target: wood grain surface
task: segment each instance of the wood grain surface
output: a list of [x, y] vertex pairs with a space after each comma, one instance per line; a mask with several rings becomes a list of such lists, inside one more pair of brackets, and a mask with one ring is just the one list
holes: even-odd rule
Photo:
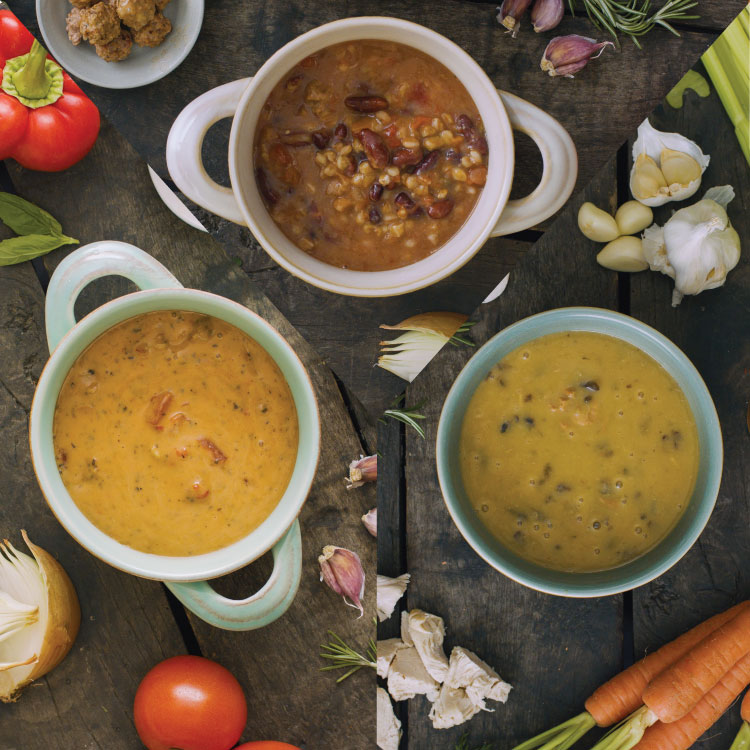
[[[227, 296], [259, 313], [287, 338], [308, 369], [318, 397], [323, 434], [321, 455], [314, 487], [300, 517], [303, 539], [303, 572], [301, 588], [289, 612], [266, 629], [244, 633], [222, 632], [182, 613], [187, 640], [201, 653], [228, 666], [245, 688], [250, 716], [244, 739], [274, 738], [310, 749], [341, 744], [356, 750], [372, 748], [375, 716], [374, 673], [364, 669], [338, 686], [332, 673], [320, 673], [319, 649], [331, 629], [362, 652], [373, 634], [375, 542], [362, 525], [359, 517], [376, 503], [373, 484], [347, 493], [344, 481], [349, 462], [374, 443], [374, 427], [359, 416], [355, 424], [331, 371], [248, 277], [241, 273], [214, 239], [181, 223], [163, 206], [152, 189], [145, 164], [115, 129], [105, 122], [93, 152], [82, 163], [62, 174], [35, 173], [10, 165], [16, 192], [53, 212], [68, 233], [84, 243], [100, 239], [122, 239], [146, 250], [168, 267], [184, 285]], [[5, 750], [37, 750], [55, 734], [62, 748], [131, 748], [139, 746], [131, 722], [132, 697], [143, 673], [163, 657], [188, 650], [160, 585], [122, 574], [96, 561], [67, 536], [45, 507], [29, 464], [24, 421], [35, 383], [46, 358], [41, 288], [29, 265], [3, 270], [1, 304], [3, 368], [0, 407], [6, 437], [0, 450], [2, 473], [13, 475], [12, 503], [0, 505], [1, 534], [15, 534], [18, 524], [25, 524], [34, 540], [58, 554], [76, 581], [87, 620], [73, 654], [47, 679], [11, 708], [0, 709], [0, 746]], [[318, 555], [327, 543], [357, 550], [368, 573], [364, 618], [357, 619], [357, 613], [319, 581]], [[270, 572], [269, 555], [216, 583], [220, 592], [243, 598], [260, 588]], [[109, 278], [95, 282], [83, 292], [77, 306], [79, 317], [108, 299], [133, 289], [121, 279]], [[44, 258], [49, 273], [72, 250], [67, 247]], [[71, 684], [58, 695], [48, 686]]]
[[[84, 88], [110, 120], [163, 178], [168, 178], [164, 153], [167, 135], [175, 116], [195, 97], [220, 84], [254, 74], [271, 54], [293, 38], [323, 23], [348, 16], [369, 15], [396, 16], [422, 24], [450, 38], [472, 55], [498, 87], [510, 90], [550, 112], [570, 131], [579, 153], [578, 189], [588, 183], [648, 112], [652, 110], [742, 6], [741, 0], [712, 0], [698, 8], [701, 20], [682, 29], [680, 38], [658, 28], [646, 38], [641, 52], [627, 39], [619, 51], [608, 50], [574, 79], [553, 79], [539, 71], [539, 61], [550, 37], [574, 32], [602, 37], [583, 15], [567, 16], [554, 32], [536, 35], [528, 24], [516, 40], [509, 38], [495, 19], [497, 3], [437, 0], [427, 3], [405, 3], [400, 0], [332, 0], [324, 4], [300, 0], [288, 2], [213, 0], [207, 4], [202, 31], [192, 52], [177, 70], [151, 86], [125, 91], [112, 91], [84, 84]], [[481, 251], [463, 270], [430, 288], [396, 298], [372, 300], [343, 297], [320, 291], [290, 276], [267, 256], [248, 231], [191, 206], [204, 224], [241, 263], [243, 269], [369, 409], [379, 415], [404, 383], [372, 364], [377, 360], [380, 323], [395, 323], [415, 313], [445, 308], [470, 313], [502, 278], [496, 274], [495, 260], [515, 253], [520, 243], [509, 238], [489, 240]], [[514, 192], [518, 197], [531, 191], [540, 174], [540, 158], [529, 138], [518, 137]], [[215, 125], [204, 144], [203, 155], [208, 173], [228, 185], [226, 154], [229, 127], [226, 121]], [[15, 2], [12, 7], [33, 30], [36, 25], [32, 2]], [[528, 248], [529, 236], [520, 245]]]

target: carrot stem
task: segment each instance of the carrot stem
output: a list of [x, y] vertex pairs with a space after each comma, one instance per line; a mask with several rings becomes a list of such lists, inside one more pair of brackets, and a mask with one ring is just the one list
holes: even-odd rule
[[514, 747], [513, 750], [567, 750], [596, 725], [592, 716], [586, 711], [575, 717]]
[[657, 721], [656, 715], [646, 706], [642, 706], [610, 731], [594, 746], [591, 750], [629, 750], [639, 743], [646, 729]]
[[730, 748], [730, 750], [750, 750], [750, 724], [744, 721], [735, 739]]

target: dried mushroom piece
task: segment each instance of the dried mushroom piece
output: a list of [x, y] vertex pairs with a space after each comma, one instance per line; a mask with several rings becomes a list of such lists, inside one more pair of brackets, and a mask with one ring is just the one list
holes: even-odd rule
[[83, 9], [80, 13], [80, 35], [92, 44], [106, 44], [116, 38], [120, 33], [120, 23], [118, 17], [113, 8], [103, 2], [99, 2], [89, 8]]
[[123, 24], [135, 31], [141, 29], [152, 21], [156, 13], [156, 8], [154, 0], [117, 0], [117, 13]]
[[131, 33], [126, 29], [122, 28], [118, 37], [104, 45], [99, 44], [95, 45], [96, 54], [101, 58], [108, 62], [118, 62], [128, 57], [131, 51], [133, 42]]
[[133, 31], [133, 39], [138, 46], [145, 47], [155, 47], [160, 45], [171, 31], [171, 23], [168, 18], [157, 12], [152, 21], [141, 28]]

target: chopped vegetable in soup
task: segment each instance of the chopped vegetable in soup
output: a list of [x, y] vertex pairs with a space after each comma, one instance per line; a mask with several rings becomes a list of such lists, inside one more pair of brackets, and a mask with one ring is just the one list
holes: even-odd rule
[[675, 381], [658, 363], [630, 344], [609, 336], [586, 331], [547, 335], [521, 346], [495, 365], [473, 395], [465, 415], [460, 437], [460, 462], [464, 487], [480, 520], [504, 545], [525, 559], [553, 569], [578, 572], [611, 569], [641, 556], [663, 539], [684, 512], [696, 481], [699, 453], [697, 430], [689, 405]]
[[441, 63], [421, 51], [398, 43], [368, 39], [332, 45], [304, 59], [273, 89], [259, 116], [254, 147], [254, 168], [259, 191], [274, 221], [289, 239], [310, 255], [333, 266], [363, 271], [378, 271], [410, 265], [432, 253], [459, 230], [474, 206], [487, 178], [488, 145], [477, 107], [461, 82]]
[[94, 525], [121, 543], [143, 552], [179, 556], [197, 555], [222, 548], [246, 536], [268, 517], [285, 491], [294, 468], [298, 443], [297, 415], [290, 390], [276, 363], [258, 343], [223, 320], [191, 312], [164, 311], [148, 313], [125, 321], [102, 334], [77, 358], [61, 389], [54, 417], [54, 447], [61, 477], [74, 502]]

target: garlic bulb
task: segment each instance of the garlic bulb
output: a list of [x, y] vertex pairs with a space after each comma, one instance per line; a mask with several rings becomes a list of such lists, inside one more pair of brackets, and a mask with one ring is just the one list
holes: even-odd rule
[[405, 592], [410, 580], [410, 574], [406, 573], [394, 578], [382, 575], [377, 575], [377, 614], [380, 621], [383, 622], [391, 617], [396, 605]]
[[59, 563], [48, 553], [30, 542], [23, 530], [22, 536], [33, 557], [17, 550], [6, 540], [0, 544], [0, 702], [10, 702], [16, 700], [21, 689], [36, 679], [46, 674], [59, 664], [71, 648], [80, 627], [80, 606], [71, 581]]
[[738, 234], [731, 226], [725, 208], [735, 195], [730, 185], [709, 190], [703, 199], [688, 207], [677, 210], [662, 228], [654, 224], [643, 233], [643, 250], [645, 258], [652, 270], [659, 271], [675, 279], [672, 306], [677, 306], [685, 294], [694, 295], [704, 290], [718, 287], [724, 284], [728, 273], [737, 265], [740, 255], [740, 242]]
[[466, 323], [468, 316], [463, 314], [450, 312], [432, 312], [413, 316], [395, 325], [380, 325], [382, 329], [406, 331], [402, 335], [389, 341], [381, 341], [382, 352], [376, 365], [411, 383], [420, 372], [448, 341], [469, 343], [457, 335], [465, 331], [472, 325]]
[[704, 154], [696, 143], [681, 134], [657, 131], [647, 119], [638, 127], [638, 136], [633, 146], [633, 165], [630, 178], [630, 191], [636, 199], [648, 206], [659, 206], [670, 201], [686, 200], [699, 189], [702, 176], [710, 161], [710, 157]]

